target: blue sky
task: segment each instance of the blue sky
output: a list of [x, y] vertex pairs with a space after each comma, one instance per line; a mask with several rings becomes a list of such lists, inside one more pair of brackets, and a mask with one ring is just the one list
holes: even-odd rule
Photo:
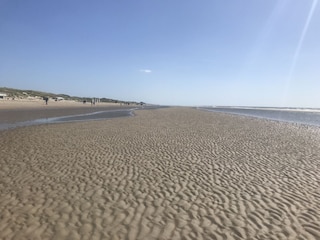
[[214, 0], [138, 0], [134, 1], [98, 0], [92, 1], [74, 0], [0, 0], [0, 86], [39, 90], [80, 96], [103, 97], [125, 100], [141, 101], [158, 104], [181, 105], [289, 106], [294, 107], [320, 107], [320, 7], [317, 0], [228, 0], [224, 1]]

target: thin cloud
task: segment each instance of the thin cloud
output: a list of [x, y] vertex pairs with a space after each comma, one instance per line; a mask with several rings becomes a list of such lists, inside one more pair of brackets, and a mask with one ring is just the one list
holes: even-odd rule
[[141, 69], [140, 72], [145, 73], [151, 73], [153, 71], [149, 69]]

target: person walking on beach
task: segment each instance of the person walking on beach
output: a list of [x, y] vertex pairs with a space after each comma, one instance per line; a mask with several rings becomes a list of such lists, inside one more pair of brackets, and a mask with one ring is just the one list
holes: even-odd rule
[[48, 104], [48, 97], [44, 97], [44, 99], [47, 106]]

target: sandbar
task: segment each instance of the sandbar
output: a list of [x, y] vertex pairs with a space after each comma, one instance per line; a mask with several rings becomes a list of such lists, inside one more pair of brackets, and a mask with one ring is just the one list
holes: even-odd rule
[[1, 146], [0, 171], [0, 239], [236, 239], [320, 239], [320, 177], [319, 173], [320, 145], [320, 129], [316, 127], [201, 111], [189, 108], [165, 108], [150, 110], [137, 110], [133, 118], [119, 118], [94, 121], [32, 126], [0, 131]]

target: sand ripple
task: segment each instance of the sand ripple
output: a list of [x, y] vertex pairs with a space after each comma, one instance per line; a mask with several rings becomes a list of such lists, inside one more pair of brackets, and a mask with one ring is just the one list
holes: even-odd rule
[[253, 119], [181, 108], [138, 111], [136, 117], [89, 122], [36, 126], [0, 132], [1, 143], [0, 174], [0, 239], [320, 239], [320, 161], [320, 128]]

